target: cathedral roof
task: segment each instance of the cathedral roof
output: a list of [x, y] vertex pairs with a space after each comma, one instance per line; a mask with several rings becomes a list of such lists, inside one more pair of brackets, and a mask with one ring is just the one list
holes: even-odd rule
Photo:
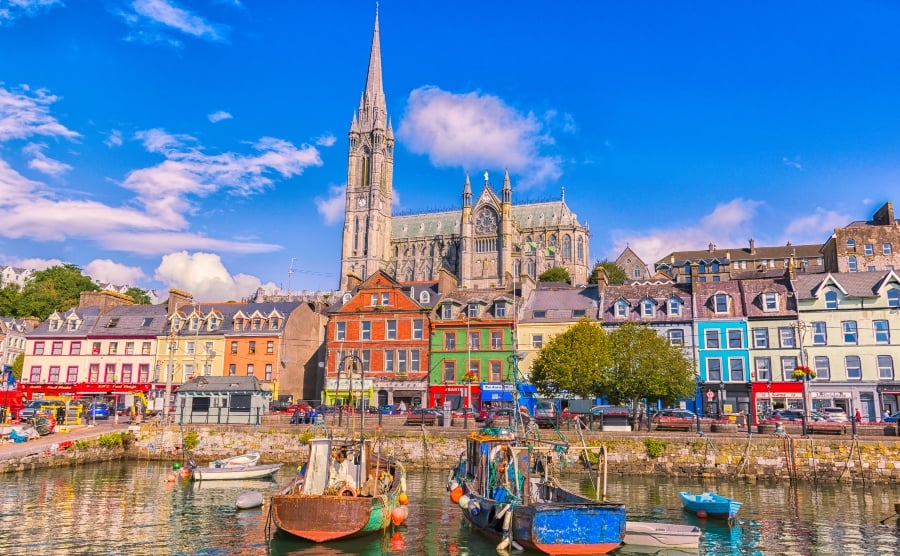
[[532, 228], [537, 228], [561, 226], [579, 226], [576, 214], [571, 211], [563, 200], [557, 201], [541, 202], [532, 204], [514, 205], [512, 209], [513, 219], [521, 230]]
[[391, 239], [395, 240], [419, 238], [426, 238], [436, 236], [448, 236], [460, 234], [461, 211], [448, 211], [444, 212], [428, 213], [400, 216], [393, 216], [392, 221], [392, 230]]

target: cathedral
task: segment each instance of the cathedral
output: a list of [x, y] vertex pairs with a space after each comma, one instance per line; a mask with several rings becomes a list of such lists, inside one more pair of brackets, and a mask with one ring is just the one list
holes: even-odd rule
[[434, 281], [442, 268], [453, 274], [461, 288], [508, 288], [519, 276], [527, 275], [535, 278], [554, 266], [568, 269], [574, 284], [586, 284], [590, 273], [589, 232], [587, 224], [580, 224], [575, 213], [565, 204], [564, 189], [558, 201], [513, 205], [512, 186], [507, 170], [497, 191], [486, 170], [480, 194], [474, 198], [470, 178], [466, 176], [462, 189], [461, 210], [392, 216], [394, 136], [383, 88], [379, 27], [376, 15], [365, 88], [350, 126], [348, 146], [348, 168], [342, 249], [340, 290], [348, 290], [352, 282], [347, 276], [365, 279], [378, 270], [384, 270], [400, 281]]

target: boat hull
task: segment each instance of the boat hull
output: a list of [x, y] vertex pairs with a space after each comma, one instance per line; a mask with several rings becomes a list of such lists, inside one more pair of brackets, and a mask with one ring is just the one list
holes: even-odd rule
[[363, 536], [384, 530], [390, 525], [392, 511], [399, 505], [396, 494], [376, 497], [362, 497], [290, 494], [272, 496], [272, 512], [273, 522], [279, 530], [299, 538], [314, 542], [324, 542]]
[[626, 525], [626, 532], [623, 540], [625, 544], [660, 548], [681, 549], [695, 549], [699, 547], [699, 542], [702, 532], [699, 527], [688, 525], [642, 522], [634, 522], [628, 521]]
[[742, 504], [741, 502], [711, 493], [704, 493], [696, 495], [681, 491], [680, 496], [684, 509], [693, 513], [704, 512], [707, 517], [733, 520]]
[[218, 467], [196, 468], [192, 470], [191, 475], [192, 479], [198, 481], [225, 480], [240, 480], [265, 478], [273, 476], [282, 466], [282, 464], [271, 464], [269, 465], [254, 465], [243, 467]]

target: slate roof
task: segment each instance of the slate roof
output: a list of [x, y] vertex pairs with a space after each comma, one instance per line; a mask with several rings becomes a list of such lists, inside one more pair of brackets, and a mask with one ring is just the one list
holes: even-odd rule
[[260, 382], [256, 377], [246, 376], [199, 376], [179, 386], [178, 393], [187, 392], [256, 392], [263, 391]]
[[[80, 308], [73, 308], [61, 313], [53, 313], [58, 315], [63, 319], [58, 330], [50, 330], [51, 319], [49, 318], [40, 323], [32, 332], [28, 334], [29, 338], [51, 337], [55, 338], [68, 337], [83, 337], [90, 333], [99, 316], [99, 307], [95, 306]], [[74, 316], [82, 321], [81, 325], [75, 330], [70, 330], [67, 324], [69, 318]]]
[[[557, 322], [569, 322], [583, 318], [579, 316], [575, 316], [574, 311], [584, 311], [584, 318], [596, 321], [598, 317], [599, 298], [597, 285], [577, 286], [572, 286], [557, 288], [546, 287], [546, 286], [534, 290], [527, 304], [523, 307], [519, 321], [524, 323]], [[543, 312], [544, 316], [535, 316], [535, 311]]]
[[[795, 297], [790, 292], [790, 281], [783, 279], [768, 279], [744, 280], [739, 282], [743, 296], [743, 303], [747, 318], [780, 318], [797, 316], [797, 305]], [[777, 294], [777, 309], [773, 311], [764, 311], [762, 293], [773, 293]]]
[[764, 246], [755, 248], [755, 252], [751, 254], [749, 247], [719, 249], [719, 248], [690, 251], [674, 251], [659, 260], [654, 265], [682, 266], [687, 262], [696, 262], [701, 261], [710, 262], [717, 261], [721, 263], [725, 261], [773, 259], [781, 259], [793, 256], [797, 259], [807, 258], [816, 258], [820, 256], [821, 244], [809, 245], [789, 245], [780, 246]]
[[[149, 336], [156, 337], [168, 330], [167, 309], [166, 305], [124, 305], [113, 308], [105, 314], [98, 316], [96, 323], [90, 332], [90, 336], [117, 337], [130, 337]], [[152, 319], [148, 325], [144, 327], [144, 323], [147, 318]]]
[[[634, 284], [611, 285], [606, 287], [603, 293], [602, 319], [611, 323], [627, 321], [642, 322], [669, 322], [688, 321], [692, 320], [691, 293], [690, 284], [677, 284], [670, 281], [666, 283], [653, 282]], [[657, 310], [652, 318], [642, 317], [640, 313], [640, 302], [649, 297], [657, 302]], [[615, 308], [617, 301], [625, 299], [631, 306], [628, 317], [624, 319], [615, 317]], [[674, 296], [682, 301], [680, 316], [668, 316], [668, 300]]]
[[[695, 317], [699, 319], [727, 319], [742, 318], [745, 314], [739, 281], [732, 281], [697, 283], [692, 283], [696, 313]], [[723, 293], [729, 296], [731, 301], [728, 313], [715, 313], [712, 301], [714, 295]]]
[[797, 276], [794, 285], [799, 299], [815, 299], [817, 291], [824, 282], [832, 280], [843, 289], [848, 297], [878, 297], [878, 292], [885, 280], [897, 280], [897, 274], [891, 271], [883, 272], [858, 272], [832, 273], [817, 275], [809, 275]]

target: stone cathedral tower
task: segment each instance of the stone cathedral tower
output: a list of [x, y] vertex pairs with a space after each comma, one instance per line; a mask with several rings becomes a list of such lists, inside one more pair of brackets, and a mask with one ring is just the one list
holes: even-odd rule
[[391, 257], [392, 197], [394, 134], [391, 123], [388, 118], [382, 76], [378, 15], [376, 14], [366, 84], [357, 110], [352, 119], [349, 134], [348, 169], [341, 264], [341, 290], [349, 289], [348, 274], [354, 274], [364, 279], [377, 270], [386, 266]]

